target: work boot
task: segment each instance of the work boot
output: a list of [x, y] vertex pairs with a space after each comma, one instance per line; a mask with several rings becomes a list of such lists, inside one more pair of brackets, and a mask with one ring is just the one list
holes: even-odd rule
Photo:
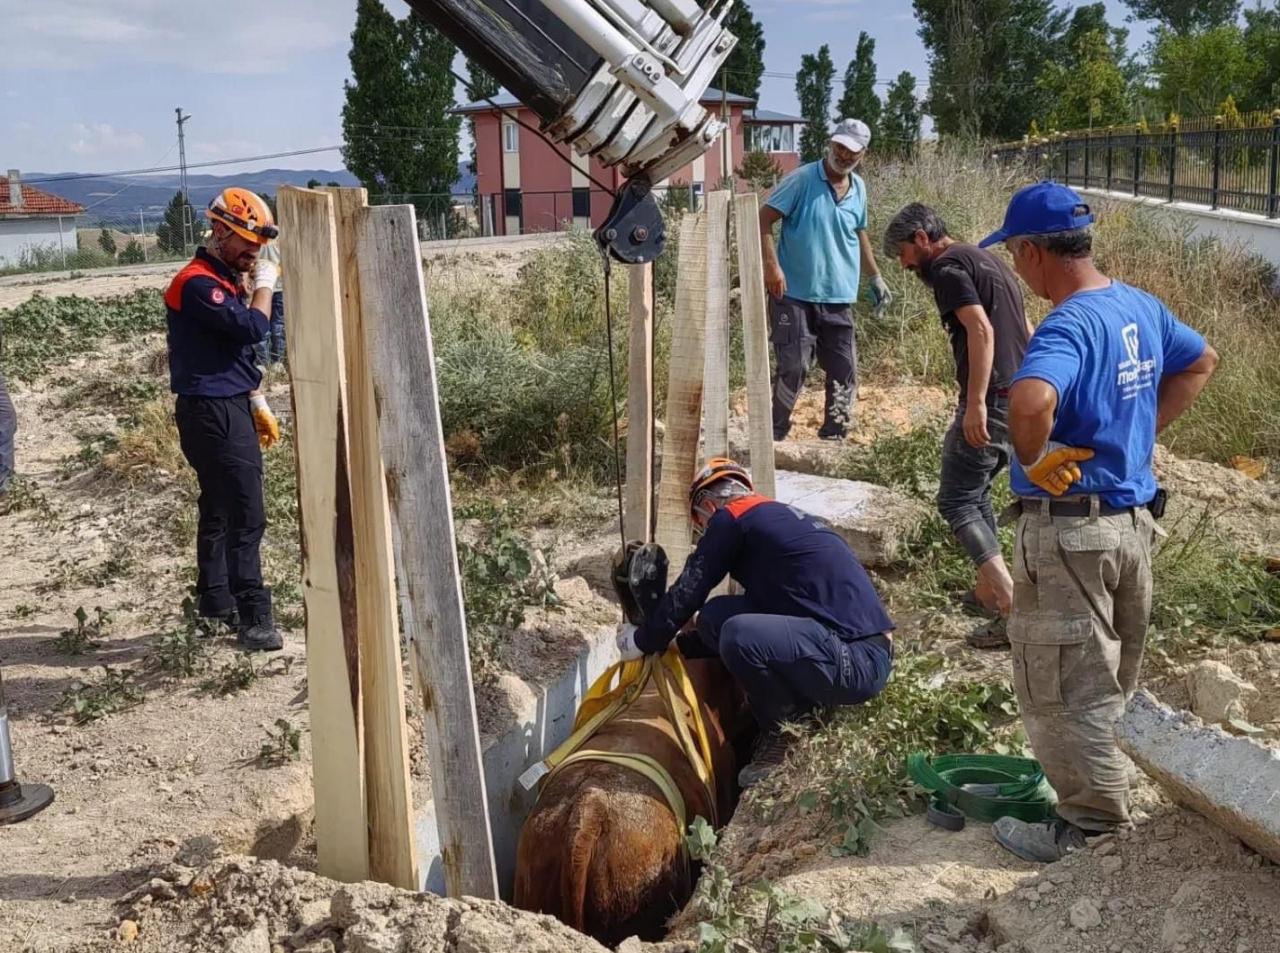
[[999, 613], [994, 609], [988, 608], [980, 598], [976, 589], [968, 589], [957, 598], [962, 610], [971, 615], [992, 620], [999, 618]]
[[993, 835], [1000, 845], [1022, 859], [1038, 863], [1053, 863], [1086, 846], [1086, 834], [1082, 829], [1058, 817], [1032, 824], [1006, 815], [993, 823]]
[[756, 742], [751, 762], [740, 770], [738, 777], [740, 787], [744, 789], [749, 788], [760, 782], [783, 763], [794, 737], [776, 729], [763, 733]]
[[1010, 646], [1007, 630], [1007, 618], [997, 618], [991, 621], [978, 626], [966, 634], [965, 639], [966, 643], [972, 647], [980, 649], [993, 649], [1006, 648]]
[[283, 649], [283, 640], [270, 615], [253, 618], [239, 627], [237, 643], [247, 651], [277, 651]]

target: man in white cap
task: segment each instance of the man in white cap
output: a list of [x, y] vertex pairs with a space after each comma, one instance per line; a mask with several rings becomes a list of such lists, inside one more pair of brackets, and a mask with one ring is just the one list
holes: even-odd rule
[[[792, 172], [775, 187], [759, 213], [766, 287], [770, 294], [770, 329], [777, 362], [773, 391], [773, 439], [784, 440], [790, 428], [792, 410], [814, 359], [826, 374], [826, 400], [824, 422], [818, 434], [822, 439], [843, 440], [851, 422], [857, 381], [852, 306], [857, 297], [861, 269], [867, 272], [878, 318], [893, 298], [880, 273], [867, 234], [867, 199], [865, 183], [854, 171], [864, 156], [872, 134], [866, 124], [856, 119], [839, 120], [824, 157]], [[781, 219], [779, 248], [773, 247], [772, 228]]]

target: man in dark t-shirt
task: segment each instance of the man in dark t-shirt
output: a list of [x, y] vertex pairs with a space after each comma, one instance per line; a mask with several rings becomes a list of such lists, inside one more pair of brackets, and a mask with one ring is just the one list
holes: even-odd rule
[[1013, 581], [1001, 553], [991, 495], [992, 480], [1009, 463], [1010, 449], [1007, 426], [1008, 388], [1021, 363], [1032, 329], [1026, 318], [1020, 288], [1012, 271], [990, 252], [953, 240], [940, 216], [928, 206], [915, 202], [902, 209], [886, 229], [885, 251], [932, 289], [955, 357], [959, 397], [955, 418], [945, 437], [937, 506], [977, 568], [977, 586], [964, 599], [970, 606], [998, 615], [996, 620], [970, 634], [970, 644], [983, 647], [1008, 645], [1003, 625], [1012, 605]]

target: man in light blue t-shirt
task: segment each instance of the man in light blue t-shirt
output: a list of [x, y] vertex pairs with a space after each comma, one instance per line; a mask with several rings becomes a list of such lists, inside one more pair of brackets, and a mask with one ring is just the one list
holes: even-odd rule
[[[872, 134], [865, 123], [853, 118], [839, 121], [823, 159], [799, 167], [776, 186], [759, 212], [766, 287], [770, 294], [770, 329], [776, 360], [773, 394], [773, 439], [782, 441], [790, 430], [792, 410], [814, 359], [826, 374], [825, 418], [818, 437], [835, 440], [843, 439], [851, 422], [856, 388], [856, 366], [852, 306], [858, 295], [860, 266], [867, 270], [878, 317], [893, 298], [877, 267], [867, 233], [867, 199], [865, 183], [854, 171], [864, 156]], [[773, 248], [772, 227], [781, 220], [779, 248]]]
[[1037, 825], [1005, 816], [993, 826], [997, 841], [1023, 859], [1051, 863], [1129, 820], [1127, 763], [1115, 745], [1114, 726], [1137, 683], [1150, 611], [1152, 545], [1163, 504], [1151, 469], [1156, 436], [1194, 402], [1216, 366], [1218, 356], [1199, 334], [1181, 322], [1156, 297], [1103, 275], [1091, 259], [1093, 215], [1077, 193], [1058, 183], [1043, 182], [1021, 189], [1011, 200], [1003, 227], [980, 244], [1006, 243], [1018, 275], [1036, 295], [1055, 305], [1035, 332], [1009, 391], [1009, 431], [1015, 454], [1010, 480], [1021, 507], [1014, 548], [1014, 596], [1009, 628], [1015, 686], [1028, 739], [1058, 797], [1057, 818]]

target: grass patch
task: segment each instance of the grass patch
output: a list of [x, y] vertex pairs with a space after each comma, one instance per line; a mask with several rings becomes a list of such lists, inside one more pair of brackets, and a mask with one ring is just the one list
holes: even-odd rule
[[60, 522], [59, 514], [48, 496], [35, 481], [25, 476], [15, 475], [10, 482], [7, 492], [0, 499], [0, 515], [24, 512], [31, 514], [38, 527], [47, 530], [55, 528]]
[[74, 614], [75, 623], [73, 627], [61, 631], [55, 640], [55, 648], [60, 654], [72, 656], [83, 655], [96, 649], [111, 620], [110, 613], [99, 606], [95, 607], [93, 618], [81, 605]]
[[75, 724], [82, 725], [114, 713], [128, 710], [144, 701], [144, 692], [134, 684], [135, 672], [129, 669], [115, 669], [109, 666], [102, 666], [103, 676], [95, 681], [76, 681], [64, 692], [59, 704], [59, 709], [68, 713]]
[[294, 726], [285, 718], [277, 718], [273, 729], [266, 729], [267, 739], [261, 746], [258, 757], [260, 762], [267, 766], [280, 766], [301, 759], [301, 729]]

